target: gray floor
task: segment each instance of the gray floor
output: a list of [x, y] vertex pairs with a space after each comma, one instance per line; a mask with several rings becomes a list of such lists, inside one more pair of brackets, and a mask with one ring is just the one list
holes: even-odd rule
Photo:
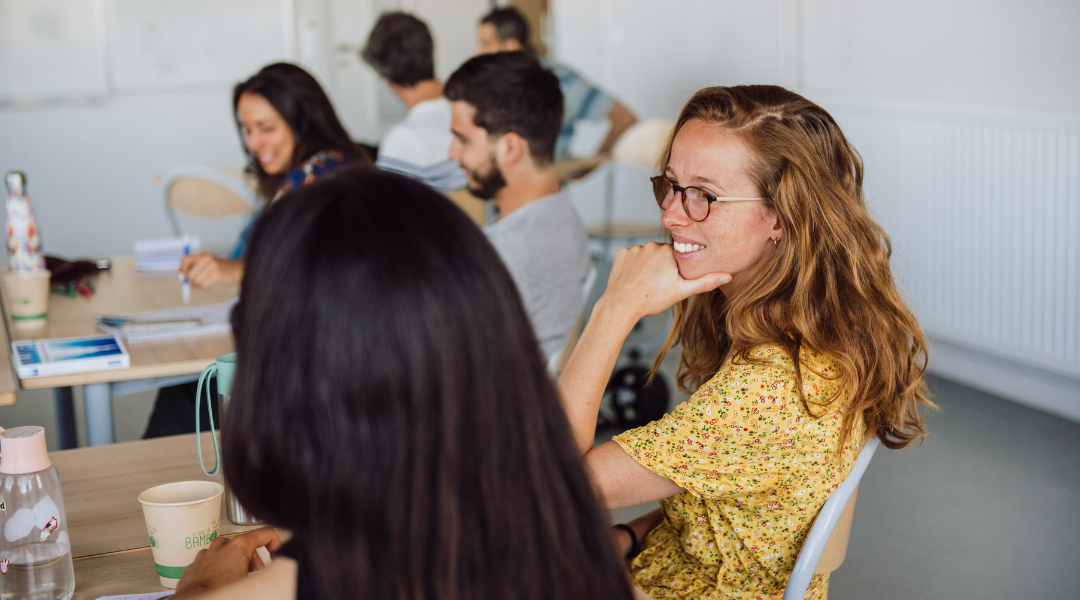
[[918, 448], [880, 452], [871, 464], [860, 487], [847, 560], [834, 575], [830, 590], [830, 600], [864, 599], [1080, 599], [1080, 425], [939, 379], [930, 379], [930, 387], [941, 410], [930, 422], [930, 437]]
[[[881, 449], [868, 469], [860, 489], [847, 560], [833, 576], [830, 600], [953, 599], [1080, 599], [1080, 425], [933, 377], [929, 385], [942, 411], [931, 418], [930, 437], [919, 447], [895, 451]], [[0, 408], [0, 426], [35, 424], [46, 426], [51, 446], [55, 436], [52, 393], [48, 391], [21, 392], [19, 405]], [[115, 399], [115, 422], [119, 441], [140, 438], [154, 395], [145, 393]], [[656, 506], [652, 504], [613, 512], [613, 520], [621, 523]], [[76, 398], [81, 443], [86, 443], [80, 397]], [[669, 382], [676, 362], [673, 356], [663, 366]], [[676, 392], [673, 403], [686, 399]]]

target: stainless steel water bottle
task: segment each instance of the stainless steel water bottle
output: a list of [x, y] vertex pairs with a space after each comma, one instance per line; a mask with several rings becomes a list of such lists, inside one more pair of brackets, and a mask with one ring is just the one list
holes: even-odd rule
[[[196, 401], [196, 418], [197, 450], [203, 471], [209, 476], [216, 475], [220, 469], [220, 454], [216, 437], [214, 437], [215, 467], [211, 472], [202, 465], [200, 419], [200, 401], [205, 385], [208, 405], [210, 400], [209, 395], [209, 377], [216, 372], [219, 406], [219, 419], [223, 423], [228, 413], [228, 407], [231, 400], [231, 390], [236, 368], [236, 352], [218, 357], [216, 361], [205, 368], [199, 380]], [[225, 486], [225, 501], [228, 520], [238, 525], [256, 525], [262, 523], [241, 505], [226, 481]], [[211, 433], [213, 437], [213, 426], [211, 422]], [[213, 417], [210, 410], [211, 420]]]

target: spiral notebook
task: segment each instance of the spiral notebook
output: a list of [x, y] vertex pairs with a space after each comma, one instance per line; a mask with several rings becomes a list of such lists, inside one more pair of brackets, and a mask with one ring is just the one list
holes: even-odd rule
[[237, 298], [217, 304], [185, 307], [144, 312], [130, 315], [110, 316], [102, 316], [95, 319], [98, 328], [118, 336], [129, 343], [153, 342], [197, 336], [226, 334], [231, 332], [230, 316]]

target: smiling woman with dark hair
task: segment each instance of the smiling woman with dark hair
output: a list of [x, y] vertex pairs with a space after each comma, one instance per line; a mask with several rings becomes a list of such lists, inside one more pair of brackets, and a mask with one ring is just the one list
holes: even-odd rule
[[212, 589], [210, 598], [405, 598], [416, 600], [630, 599], [632, 591], [603, 527], [606, 517], [598, 507], [516, 288], [500, 258], [484, 236], [449, 200], [419, 182], [383, 172], [356, 168], [294, 192], [271, 206], [256, 225], [234, 325], [239, 361], [230, 413], [222, 434], [225, 474], [237, 497], [255, 515], [295, 533], [263, 575], [245, 578], [257, 545], [278, 546], [272, 530], [263, 529], [228, 540], [218, 538], [183, 575], [176, 598], [188, 598]]
[[[292, 188], [309, 184], [345, 165], [370, 164], [370, 160], [362, 147], [352, 141], [336, 115], [328, 97], [313, 76], [298, 66], [287, 63], [275, 63], [265, 67], [249, 79], [236, 85], [233, 94], [234, 117], [249, 163], [248, 168], [256, 176], [259, 195], [264, 203], [270, 203]], [[216, 284], [235, 285], [243, 276], [247, 240], [253, 224], [262, 212], [260, 208], [255, 211], [228, 257], [219, 257], [204, 251], [183, 257], [180, 270], [194, 286], [205, 288]], [[192, 382], [161, 388], [143, 437], [151, 438], [195, 432], [192, 416], [196, 408], [196, 382]], [[201, 417], [204, 421], [210, 418], [205, 406]], [[211, 403], [216, 417], [216, 400]]]
[[[265, 67], [249, 79], [236, 85], [233, 92], [233, 114], [250, 170], [256, 176], [258, 195], [268, 204], [291, 188], [307, 184], [347, 164], [370, 164], [370, 159], [360, 145], [352, 141], [339, 120], [326, 94], [314, 77], [299, 66], [287, 63], [275, 63]], [[184, 258], [181, 270], [196, 287], [207, 287], [216, 284], [235, 284], [242, 278], [246, 243], [252, 224], [259, 215], [258, 209], [228, 257], [220, 258], [204, 252]]]

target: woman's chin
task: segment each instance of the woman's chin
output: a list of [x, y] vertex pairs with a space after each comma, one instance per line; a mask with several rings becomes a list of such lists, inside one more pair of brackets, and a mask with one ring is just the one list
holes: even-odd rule
[[701, 271], [700, 267], [691, 266], [687, 261], [677, 259], [678, 271], [680, 276], [685, 280], [692, 280], [698, 278], [707, 273]]

